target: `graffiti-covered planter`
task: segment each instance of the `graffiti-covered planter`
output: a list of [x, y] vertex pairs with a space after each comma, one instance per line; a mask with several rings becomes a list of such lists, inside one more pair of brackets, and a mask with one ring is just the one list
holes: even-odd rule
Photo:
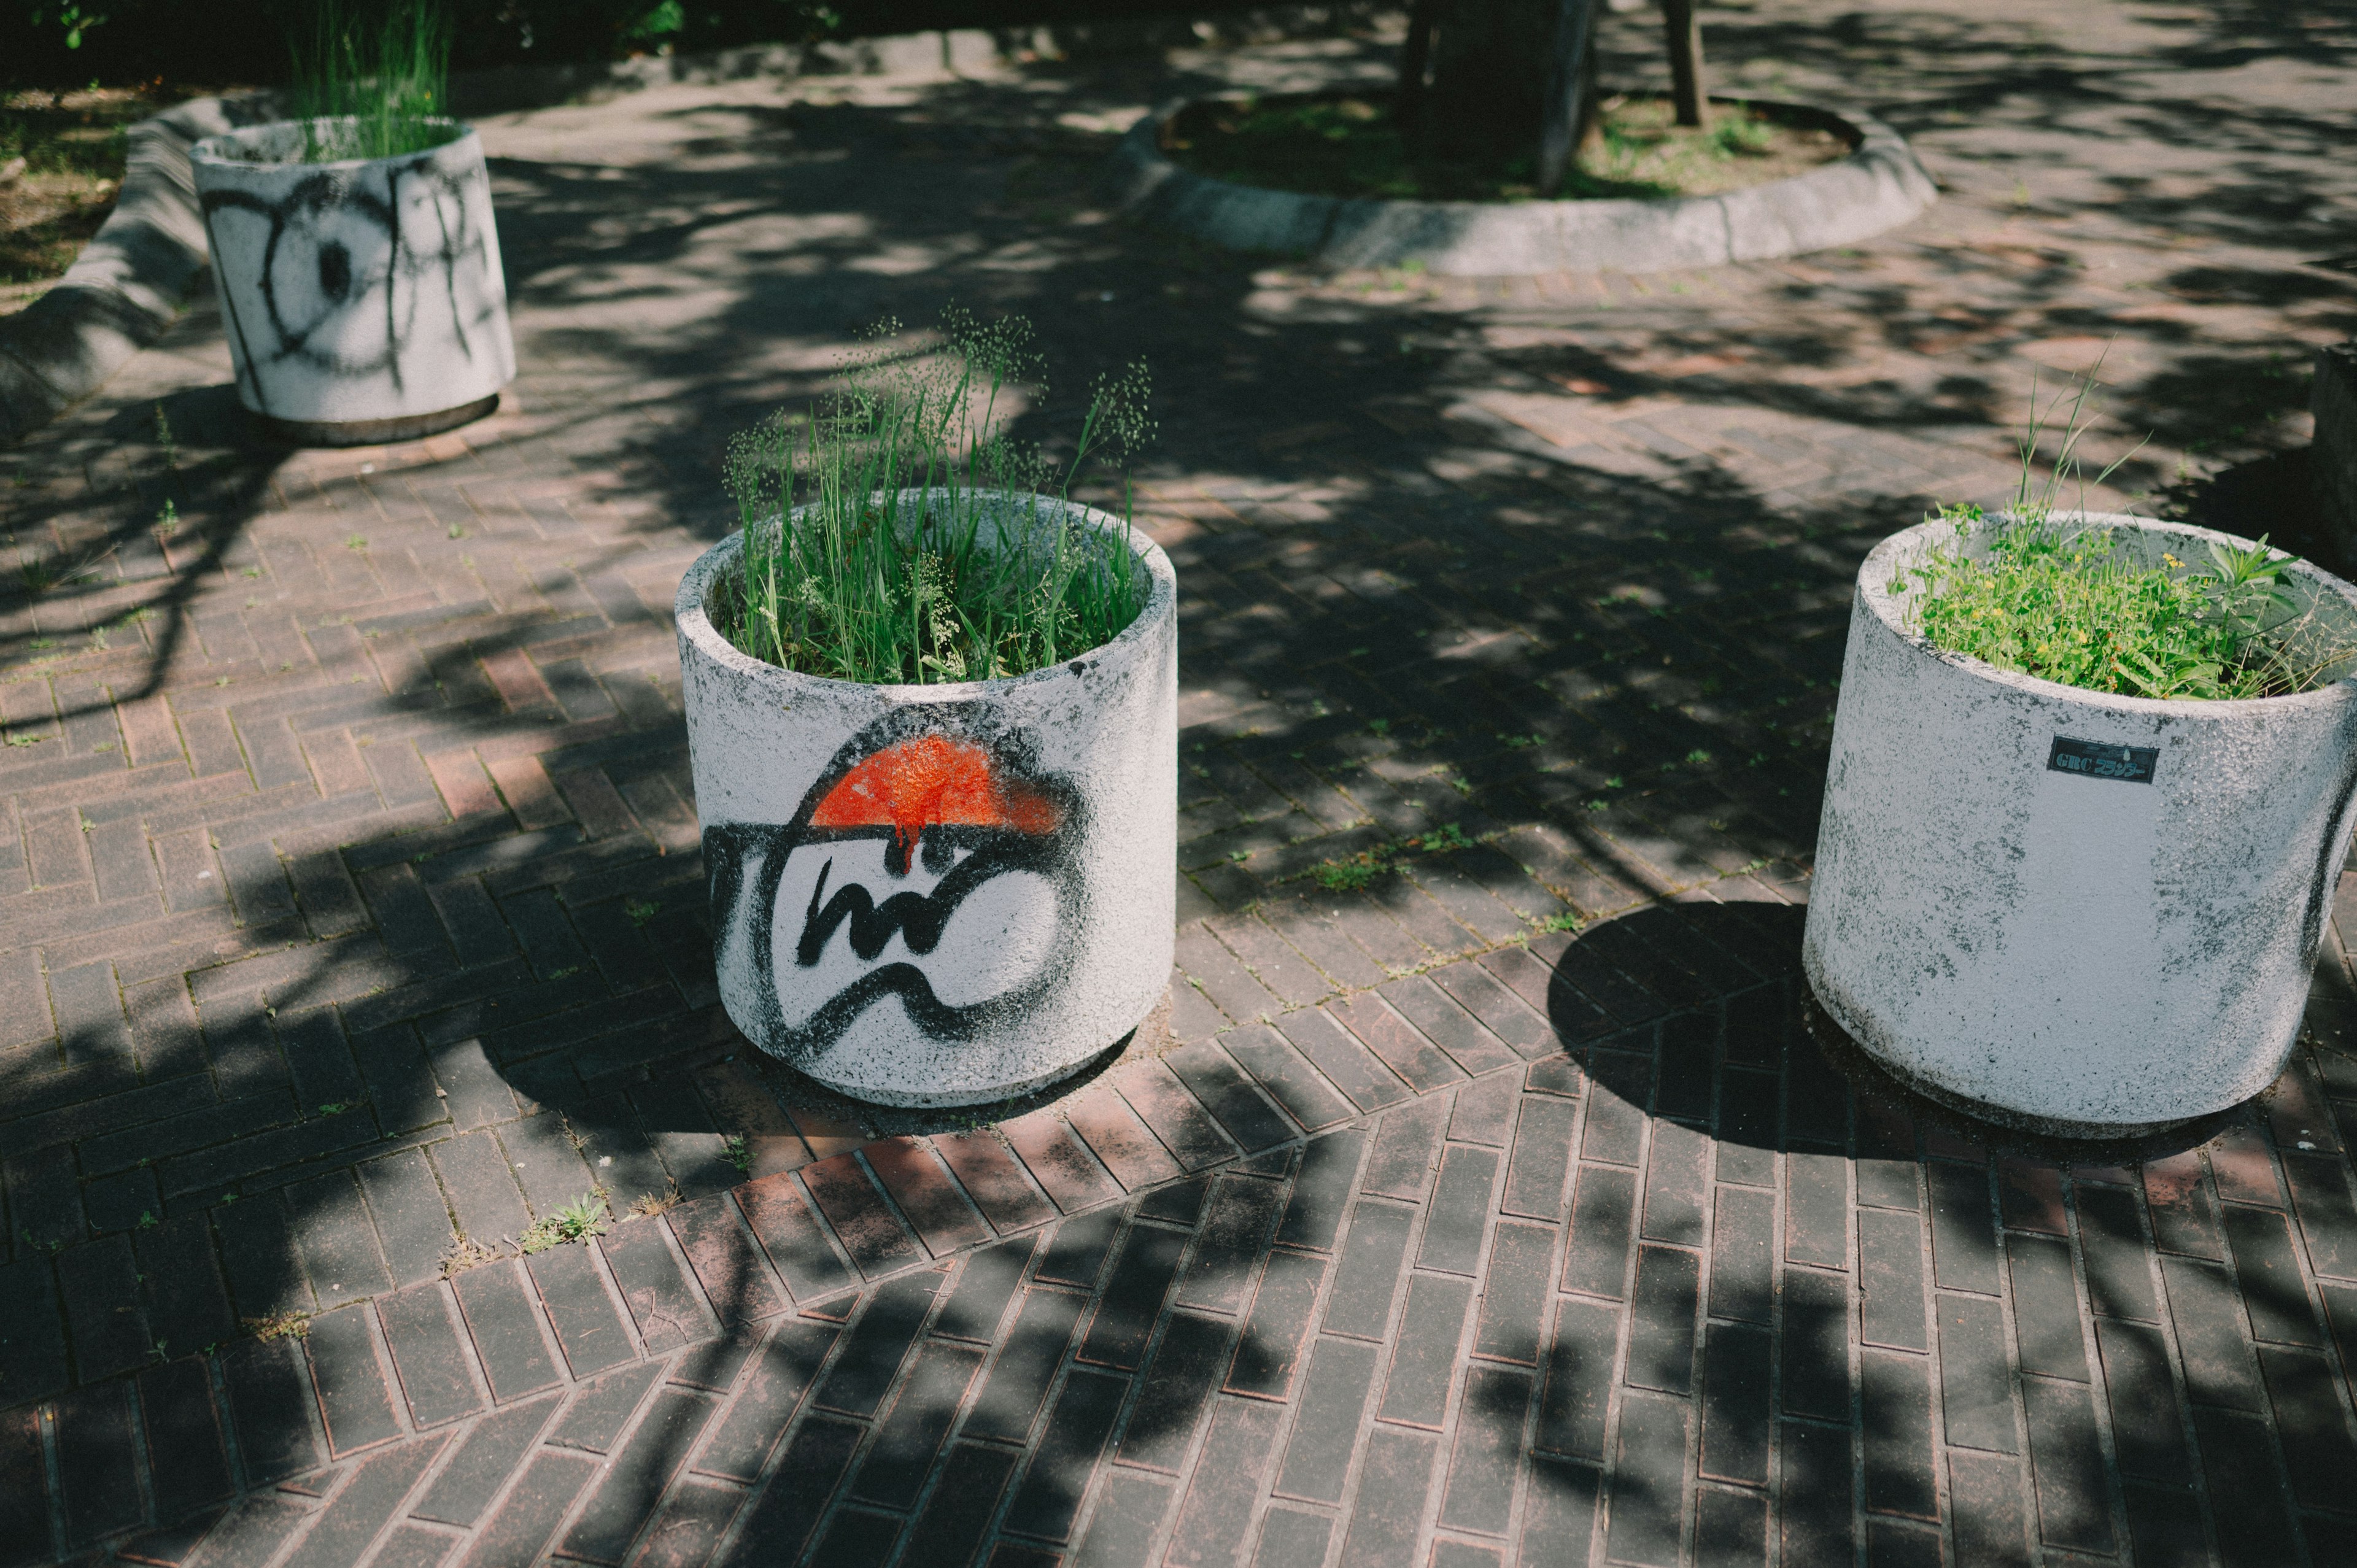
[[300, 163], [307, 124], [283, 121], [206, 138], [191, 149], [192, 165], [241, 402], [297, 439], [322, 446], [412, 439], [489, 413], [515, 372], [502, 272], [481, 141], [472, 129], [426, 150], [372, 160]]
[[[789, 671], [743, 655], [716, 630], [707, 613], [713, 591], [739, 561], [740, 538], [724, 539], [684, 574], [675, 606], [693, 772], [714, 910], [718, 984], [727, 1014], [748, 1039], [822, 1085], [863, 1101], [913, 1107], [975, 1104], [1019, 1095], [1072, 1073], [1125, 1039], [1161, 999], [1175, 945], [1176, 580], [1161, 549], [1135, 533], [1128, 539], [1152, 586], [1140, 617], [1111, 643], [1020, 678], [926, 686], [859, 684]], [[1118, 519], [1072, 507], [1087, 525], [1121, 532]]]
[[[1937, 649], [1906, 628], [1892, 585], [1951, 529], [1935, 521], [1893, 535], [1872, 553], [1858, 575], [1803, 948], [1804, 967], [1819, 1002], [1867, 1052], [1924, 1091], [2005, 1122], [2063, 1135], [2119, 1135], [2157, 1130], [2234, 1105], [2274, 1081], [2295, 1045], [2332, 885], [2349, 843], [2357, 774], [2357, 680], [2291, 695], [2244, 701], [2159, 701], [2097, 693], [2019, 674]], [[2284, 573], [2285, 590], [2312, 618], [2311, 649], [2357, 648], [2357, 589], [2302, 562]], [[2114, 531], [2119, 552], [2155, 564], [2165, 551], [2198, 562], [2220, 533], [2116, 514], [2070, 520]]]

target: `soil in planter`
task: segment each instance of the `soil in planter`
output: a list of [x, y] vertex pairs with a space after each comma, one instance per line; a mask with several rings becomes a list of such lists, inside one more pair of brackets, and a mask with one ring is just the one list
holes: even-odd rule
[[[1392, 199], [1510, 201], [1537, 199], [1531, 158], [1495, 167], [1412, 156], [1384, 92], [1341, 97], [1306, 95], [1198, 103], [1180, 113], [1166, 134], [1164, 149], [1178, 164], [1202, 174], [1243, 185], [1328, 196]], [[1795, 124], [1749, 105], [1714, 104], [1713, 124], [1706, 131], [1677, 126], [1670, 101], [1652, 96], [1615, 96], [1605, 100], [1596, 132], [1583, 146], [1559, 196], [1571, 199], [1658, 198], [1711, 195], [1793, 176], [1849, 155], [1853, 143], [1822, 125]]]

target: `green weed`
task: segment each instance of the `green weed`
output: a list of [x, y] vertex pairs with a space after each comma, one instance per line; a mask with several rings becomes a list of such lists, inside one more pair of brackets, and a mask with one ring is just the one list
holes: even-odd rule
[[1465, 834], [1460, 824], [1453, 822], [1422, 834], [1411, 835], [1394, 843], [1381, 845], [1347, 856], [1330, 858], [1313, 868], [1311, 875], [1319, 886], [1333, 891], [1354, 891], [1367, 886], [1403, 860], [1417, 854], [1436, 854], [1473, 847], [1473, 841]]
[[518, 1246], [526, 1255], [546, 1251], [556, 1246], [605, 1233], [608, 1228], [609, 1212], [603, 1193], [592, 1192], [580, 1194], [572, 1201], [531, 1224], [518, 1239]]
[[740, 570], [714, 596], [713, 623], [742, 652], [784, 669], [862, 683], [931, 684], [1022, 675], [1109, 642], [1136, 618], [1148, 585], [1129, 543], [1126, 498], [1120, 537], [1081, 524], [1070, 512], [1071, 486], [1093, 463], [1128, 453], [1151, 435], [1144, 363], [1095, 384], [1072, 459], [1061, 468], [1006, 438], [1001, 424], [1000, 399], [1037, 374], [1028, 323], [1013, 317], [985, 326], [953, 309], [943, 313], [943, 349], [909, 357], [888, 349], [897, 321], [877, 327], [875, 345], [848, 367], [845, 388], [798, 419], [781, 413], [731, 441], [724, 478], [741, 515]]
[[294, 69], [289, 96], [292, 117], [306, 124], [303, 161], [315, 163], [389, 157], [426, 149], [456, 138], [459, 129], [442, 119], [447, 97], [450, 30], [447, 14], [435, 0], [395, 0], [377, 10], [347, 9], [339, 0], [320, 0], [310, 8], [310, 34], [290, 38]]

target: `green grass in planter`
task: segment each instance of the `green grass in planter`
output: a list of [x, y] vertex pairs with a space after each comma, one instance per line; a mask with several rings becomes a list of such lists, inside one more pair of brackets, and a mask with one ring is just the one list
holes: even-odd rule
[[306, 122], [350, 117], [350, 125], [325, 128], [307, 124], [303, 162], [324, 162], [386, 157], [422, 151], [456, 138], [457, 128], [432, 121], [445, 113], [451, 30], [448, 16], [437, 0], [386, 0], [366, 12], [347, 10], [339, 0], [314, 0], [307, 37], [298, 33], [291, 39], [294, 59], [289, 99], [292, 117]]
[[[1990, 521], [1970, 506], [1942, 510], [1958, 529], [1954, 544], [1938, 546], [1889, 586], [1908, 597], [1907, 622], [1934, 645], [2005, 669], [2087, 690], [2150, 698], [2233, 699], [2285, 694], [2316, 687], [2329, 663], [2294, 659], [2295, 606], [2278, 588], [2281, 567], [2294, 557], [2269, 548], [2264, 538], [2246, 549], [2212, 542], [2205, 569], [2167, 553], [2161, 565], [2147, 565], [2117, 551], [2115, 535], [2100, 527], [2071, 532], [2042, 513]], [[1963, 542], [1975, 529], [1992, 530], [1985, 556], [1966, 556]]]
[[886, 347], [899, 323], [877, 328], [878, 346], [850, 366], [844, 388], [801, 416], [776, 415], [731, 440], [723, 475], [741, 517], [739, 568], [717, 589], [710, 610], [716, 628], [744, 654], [788, 670], [862, 683], [928, 684], [1016, 676], [1044, 669], [1108, 642], [1136, 619], [1150, 585], [1130, 546], [1126, 483], [1120, 532], [1089, 526], [1071, 514], [1070, 489], [1092, 467], [1127, 454], [1150, 435], [1144, 363], [1096, 384], [1071, 460], [1060, 467], [1006, 437], [1003, 405], [1033, 368], [1028, 324], [1012, 317], [985, 327], [954, 311], [945, 314], [941, 351], [907, 356]]

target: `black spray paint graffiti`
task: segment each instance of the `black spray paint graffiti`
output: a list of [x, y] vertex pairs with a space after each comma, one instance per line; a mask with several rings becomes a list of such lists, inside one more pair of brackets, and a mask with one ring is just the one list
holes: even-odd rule
[[[756, 1042], [789, 1059], [824, 1050], [874, 1004], [897, 995], [920, 1033], [943, 1044], [972, 1039], [990, 1026], [1018, 1020], [1063, 982], [1082, 899], [1071, 849], [1084, 824], [1077, 792], [1039, 772], [1017, 737], [976, 729], [964, 708], [905, 708], [863, 731], [838, 752], [786, 824], [722, 823], [705, 830], [704, 846], [723, 960], [748, 965], [759, 1011]], [[921, 870], [931, 886], [891, 891], [880, 899], [856, 876], [871, 870], [886, 887]], [[799, 920], [787, 973], [780, 974], [777, 919]], [[969, 909], [972, 933], [944, 948], [953, 918]], [[877, 963], [897, 938], [907, 956]]]
[[[454, 350], [472, 361], [478, 335], [501, 310], [496, 294], [467, 286], [468, 278], [490, 279], [495, 268], [489, 238], [468, 211], [468, 187], [484, 177], [472, 161], [442, 167], [439, 148], [406, 160], [350, 171], [324, 169], [305, 177], [275, 201], [236, 189], [208, 189], [201, 198], [208, 241], [217, 265], [224, 255], [217, 214], [249, 213], [268, 226], [255, 285], [263, 310], [255, 321], [237, 307], [235, 287], [221, 289], [256, 404], [268, 409], [263, 367], [293, 361], [336, 378], [386, 377], [397, 392], [403, 385], [402, 354], [414, 338], [419, 312], [432, 295], [440, 294]], [[371, 176], [382, 176], [382, 194], [368, 188]]]

